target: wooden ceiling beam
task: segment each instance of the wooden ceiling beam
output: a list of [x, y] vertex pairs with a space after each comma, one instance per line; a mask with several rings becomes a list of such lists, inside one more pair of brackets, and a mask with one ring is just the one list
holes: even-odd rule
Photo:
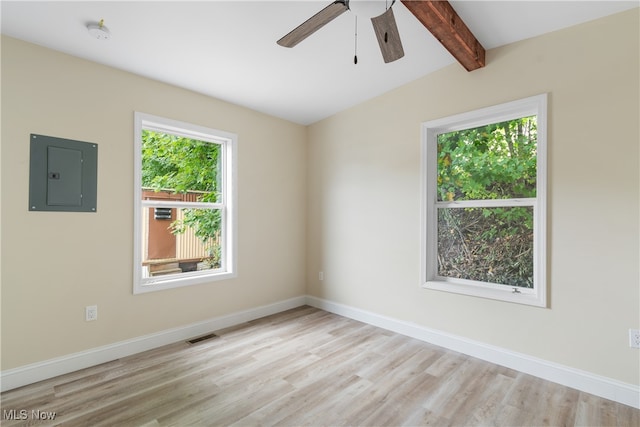
[[485, 50], [480, 43], [455, 11], [448, 1], [406, 0], [401, 0], [404, 5], [438, 40], [468, 72], [485, 66]]

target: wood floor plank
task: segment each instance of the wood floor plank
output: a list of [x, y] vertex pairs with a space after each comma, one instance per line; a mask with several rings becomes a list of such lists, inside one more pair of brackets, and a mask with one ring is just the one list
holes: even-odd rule
[[347, 420], [347, 425], [372, 425], [393, 426], [402, 425], [405, 421], [410, 413], [412, 413], [422, 406], [425, 394], [433, 390], [437, 387], [437, 380], [432, 376], [421, 371], [405, 378], [394, 387], [384, 394], [378, 391], [371, 396], [373, 404], [366, 405], [357, 412], [352, 412]]
[[[191, 345], [184, 341], [2, 393], [2, 426], [142, 426], [146, 427], [187, 426], [428, 426], [640, 426], [640, 410], [588, 394], [314, 308], [304, 306], [214, 332], [217, 337]], [[57, 413], [54, 421], [44, 421], [30, 419], [31, 410]], [[28, 420], [12, 419], [25, 410]]]
[[469, 425], [472, 421], [470, 414], [474, 414], [479, 408], [483, 408], [487, 403], [485, 392], [487, 388], [491, 388], [492, 383], [498, 376], [497, 367], [487, 362], [470, 359], [470, 361], [478, 362], [470, 364], [470, 369], [475, 373], [470, 375], [460, 381], [455, 397], [451, 399], [451, 405], [446, 405], [441, 408], [443, 416], [447, 416], [453, 424], [460, 425]]
[[478, 399], [479, 402], [475, 408], [471, 409], [467, 418], [463, 424], [477, 426], [492, 426], [497, 425], [496, 420], [500, 412], [502, 406], [502, 402], [512, 387], [515, 380], [513, 376], [504, 375], [498, 372], [483, 388]]
[[323, 426], [339, 426], [344, 418], [344, 415], [353, 404], [353, 402], [358, 401], [366, 390], [373, 386], [369, 380], [356, 376], [350, 377], [350, 381], [346, 385], [342, 385], [341, 389], [331, 394], [323, 399], [322, 404], [317, 404], [303, 413], [296, 414], [297, 416], [291, 416], [281, 421], [284, 425]]
[[196, 374], [192, 374], [178, 380], [167, 383], [160, 387], [150, 388], [129, 397], [124, 402], [118, 401], [92, 411], [70, 420], [65, 420], [64, 425], [69, 427], [98, 426], [113, 426], [138, 425], [150, 422], [150, 418], [157, 419], [163, 412], [175, 406], [179, 407], [189, 401], [195, 399], [210, 398], [220, 393], [220, 389], [212, 385], [210, 379]]

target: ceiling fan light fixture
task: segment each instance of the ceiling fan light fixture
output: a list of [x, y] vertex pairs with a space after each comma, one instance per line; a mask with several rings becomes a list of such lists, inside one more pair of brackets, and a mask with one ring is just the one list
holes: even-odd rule
[[370, 19], [381, 14], [388, 8], [389, 4], [389, 0], [350, 0], [348, 3], [349, 10], [357, 16], [364, 19]]
[[89, 23], [87, 26], [88, 31], [91, 36], [99, 40], [108, 40], [111, 38], [111, 34], [108, 28], [104, 24], [104, 20], [102, 19], [97, 23]]

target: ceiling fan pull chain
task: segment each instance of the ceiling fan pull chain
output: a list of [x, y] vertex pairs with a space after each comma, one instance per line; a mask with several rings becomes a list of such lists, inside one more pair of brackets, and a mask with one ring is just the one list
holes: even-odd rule
[[355, 29], [354, 40], [355, 38], [354, 47], [354, 64], [357, 64], [358, 61], [357, 54], [357, 15], [355, 15]]
[[[395, 0], [392, 2], [391, 6], [388, 6], [388, 0], [385, 0], [385, 11], [389, 9], [389, 7], [392, 7], [395, 2]], [[384, 39], [385, 44], [388, 43], [388, 32], [386, 31], [385, 30]]]

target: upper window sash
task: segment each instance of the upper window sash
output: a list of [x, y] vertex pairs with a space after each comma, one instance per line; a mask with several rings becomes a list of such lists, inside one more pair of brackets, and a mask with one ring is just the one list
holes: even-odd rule
[[[136, 112], [136, 124], [135, 122], [136, 143], [142, 145], [141, 136], [143, 130], [146, 130], [219, 145], [220, 147], [219, 156], [219, 172], [220, 186], [217, 190], [216, 198], [219, 205], [225, 205], [228, 191], [229, 191], [230, 171], [226, 170], [227, 166], [227, 159], [235, 149], [235, 135], [222, 131], [215, 130], [174, 120]], [[136, 149], [136, 156], [135, 160], [137, 165], [142, 165], [142, 157], [139, 149]], [[136, 177], [137, 182], [142, 183], [142, 177]], [[212, 135], [213, 131], [217, 135]]]

